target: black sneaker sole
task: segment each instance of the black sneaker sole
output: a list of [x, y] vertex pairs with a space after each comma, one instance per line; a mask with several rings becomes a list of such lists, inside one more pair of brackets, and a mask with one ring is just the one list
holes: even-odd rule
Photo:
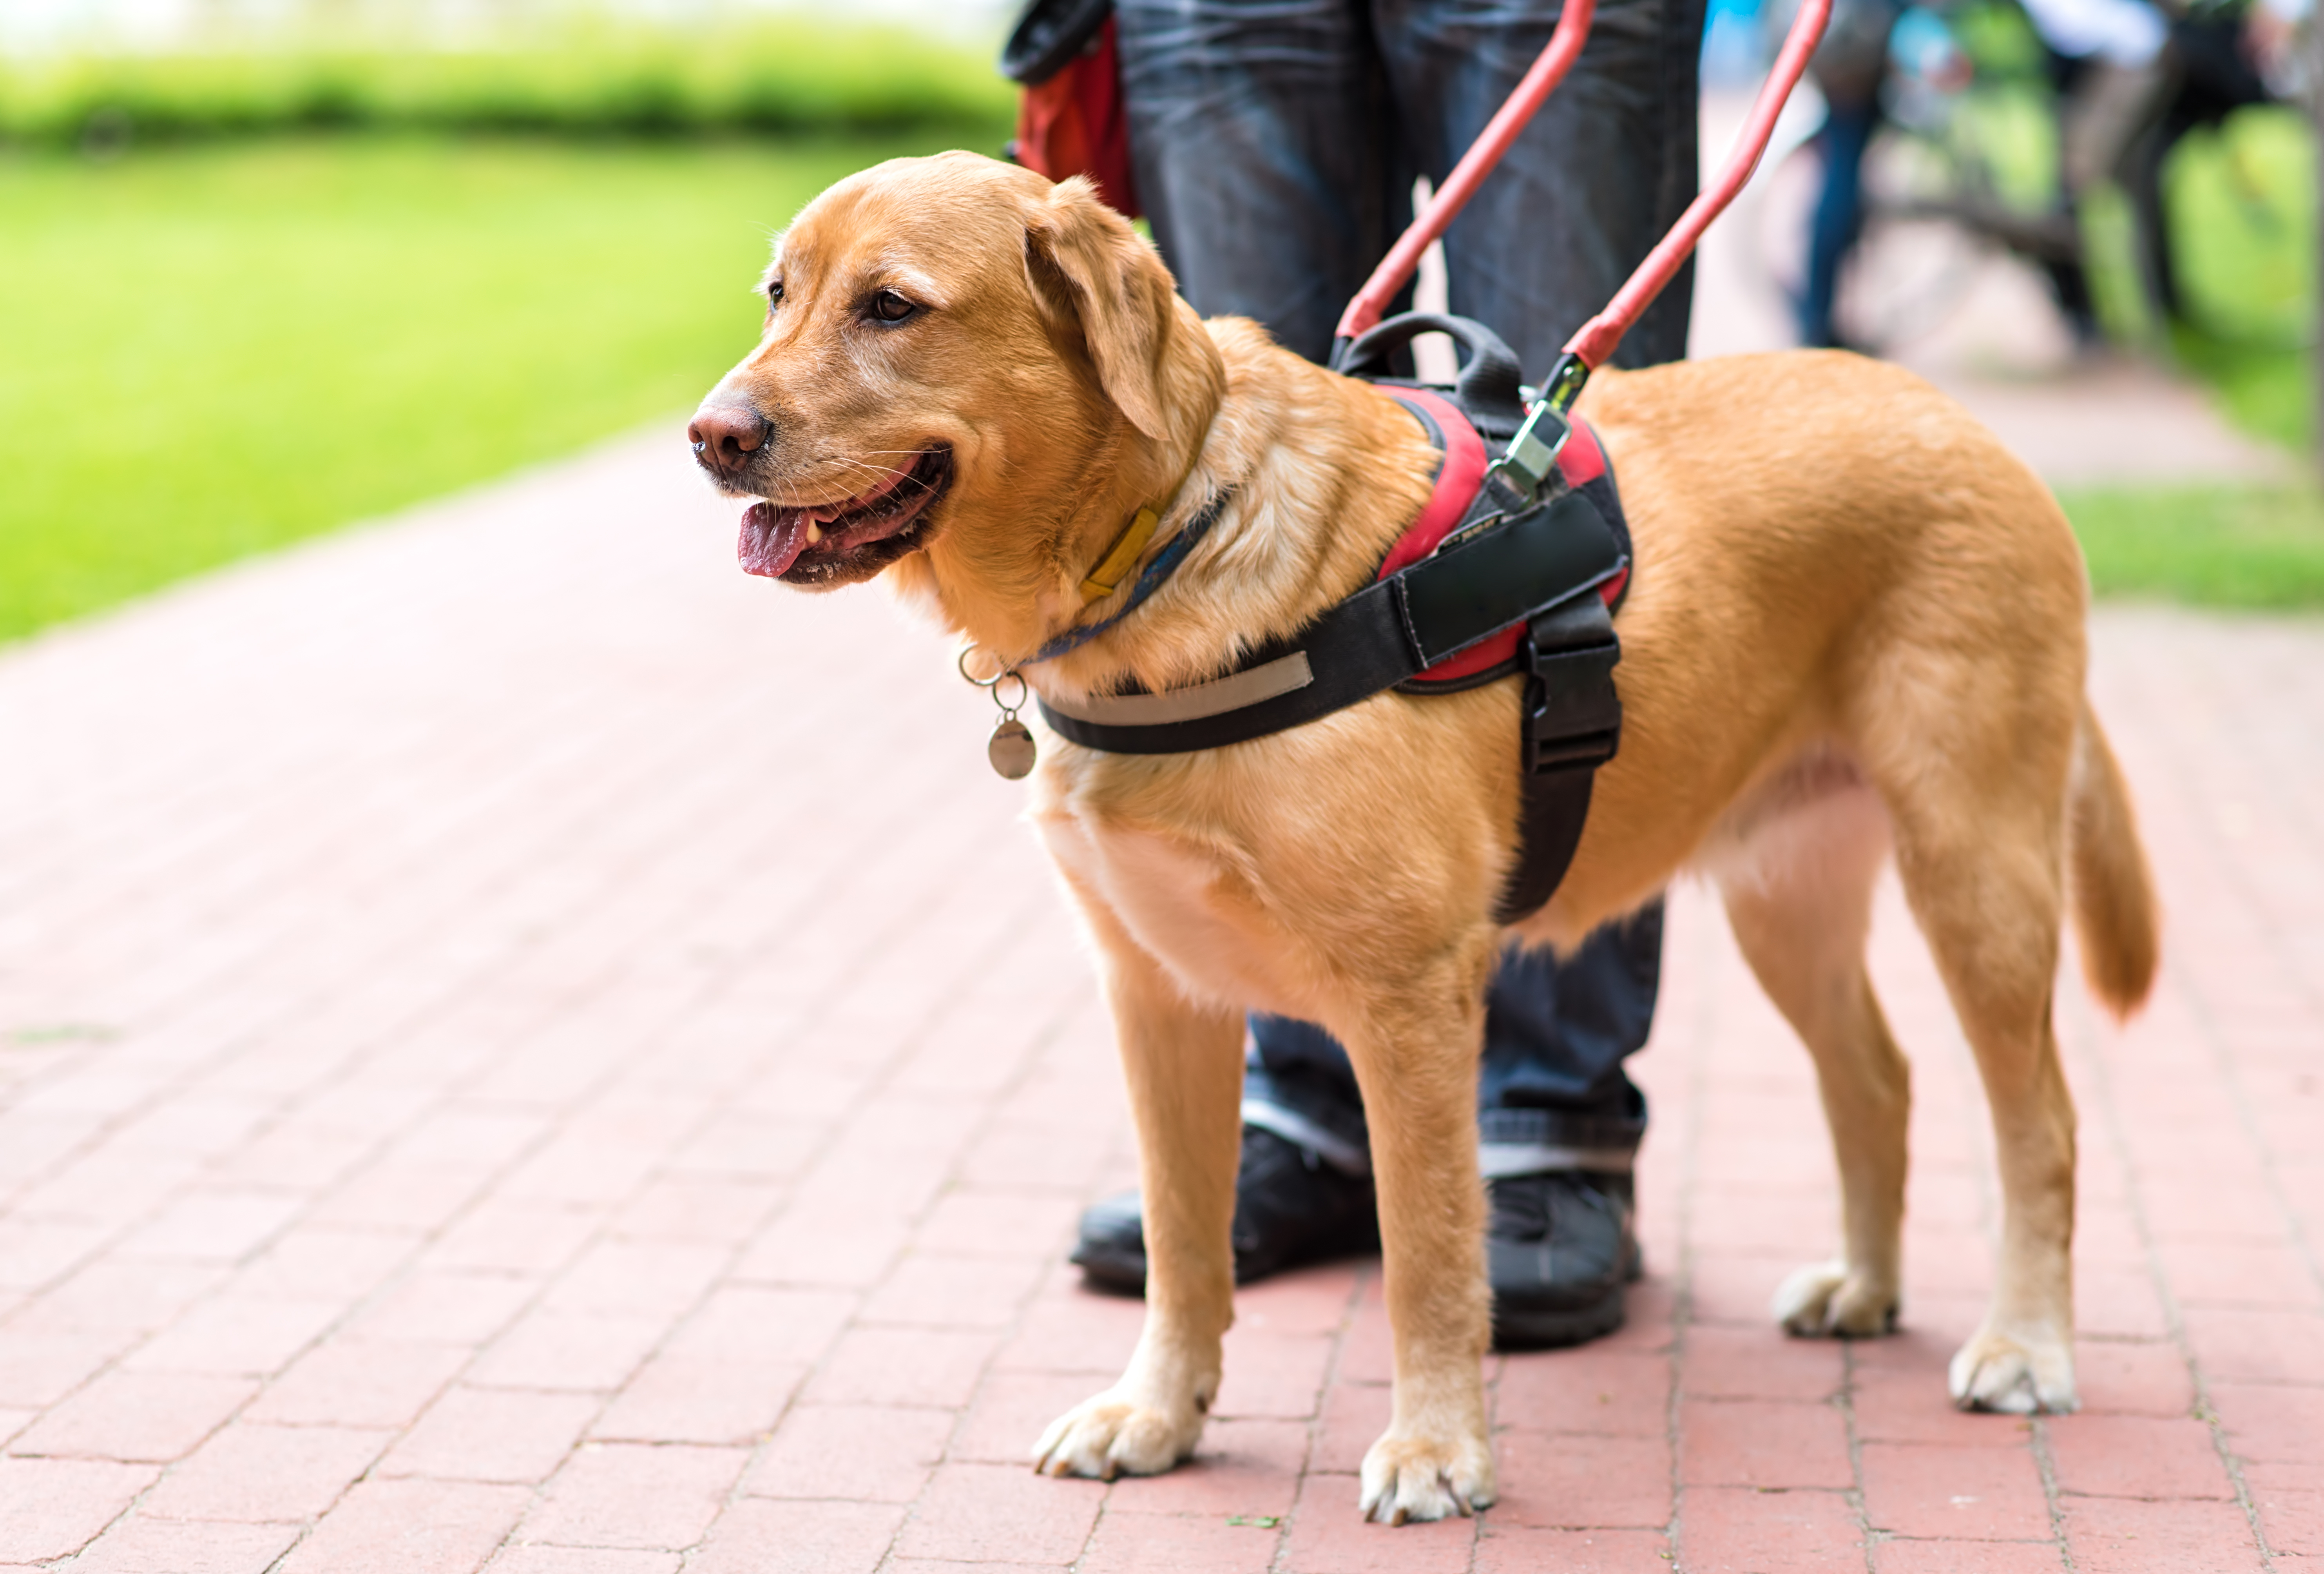
[[[1558, 1347], [1600, 1337], [1620, 1327], [1625, 1318], [1622, 1285], [1615, 1287], [1602, 1301], [1579, 1311], [1569, 1308], [1556, 1312], [1504, 1314], [1495, 1311], [1495, 1347], [1515, 1348]], [[1083, 1240], [1067, 1260], [1083, 1270], [1084, 1282], [1090, 1288], [1111, 1294], [1143, 1298], [1148, 1264], [1142, 1254], [1109, 1249], [1110, 1244]], [[1378, 1254], [1377, 1238], [1340, 1242], [1338, 1250], [1327, 1250], [1314, 1260], [1324, 1261]], [[1626, 1264], [1625, 1285], [1643, 1277], [1643, 1254], [1633, 1241]], [[1267, 1275], [1238, 1273], [1238, 1284]], [[1270, 1273], [1296, 1264], [1278, 1264], [1266, 1270]], [[1505, 1324], [1512, 1330], [1506, 1338], [1502, 1331]]]
[[1085, 1285], [1106, 1293], [1140, 1298], [1144, 1295], [1147, 1264], [1143, 1255], [1109, 1252], [1084, 1241], [1067, 1259], [1082, 1269]]
[[1506, 1306], [1497, 1301], [1493, 1310], [1493, 1347], [1505, 1351], [1561, 1348], [1585, 1343], [1618, 1330], [1626, 1319], [1626, 1285], [1618, 1283], [1594, 1302], [1577, 1307], [1535, 1309]]
[[[1110, 1250], [1094, 1243], [1084, 1242], [1068, 1257], [1068, 1262], [1082, 1269], [1085, 1285], [1107, 1293], [1142, 1297], [1146, 1287], [1147, 1262], [1143, 1255]], [[1320, 1244], [1309, 1251], [1279, 1259], [1256, 1260], [1239, 1255], [1236, 1264], [1236, 1282], [1238, 1287], [1314, 1264], [1379, 1255], [1377, 1239], [1362, 1232], [1338, 1240]]]
[[[1618, 1285], [1591, 1305], [1550, 1310], [1495, 1307], [1493, 1320], [1493, 1347], [1503, 1351], [1560, 1348], [1585, 1343], [1618, 1330], [1626, 1320], [1626, 1286]], [[1072, 1260], [1082, 1268], [1085, 1285], [1102, 1292], [1135, 1298], [1144, 1296], [1146, 1263], [1141, 1259], [1120, 1260], [1106, 1254], [1076, 1254]]]

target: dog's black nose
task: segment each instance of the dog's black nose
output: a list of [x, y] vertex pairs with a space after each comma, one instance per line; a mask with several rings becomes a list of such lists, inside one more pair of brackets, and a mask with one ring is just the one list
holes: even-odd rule
[[703, 407], [689, 424], [688, 436], [697, 459], [706, 466], [724, 472], [742, 468], [771, 434], [771, 423], [752, 406], [737, 402]]

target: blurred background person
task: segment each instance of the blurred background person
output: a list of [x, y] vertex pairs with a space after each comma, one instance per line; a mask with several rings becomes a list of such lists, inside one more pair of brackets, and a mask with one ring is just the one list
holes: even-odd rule
[[[2293, 79], [2292, 32], [2310, 0], [2233, 0], [2169, 11], [2149, 0], [2019, 0], [2038, 44], [2058, 141], [2052, 208], [2047, 216], [2012, 214], [1985, 193], [1963, 190], [1951, 196], [1956, 218], [2037, 261], [2076, 343], [2088, 350], [2104, 342], [2088, 271], [2085, 213], [2088, 196], [2104, 182], [2119, 186], [2133, 204], [2137, 263], [2144, 292], [2168, 321], [2183, 315], [2169, 236], [2163, 170], [2170, 154], [2187, 133], [2274, 97], [2264, 71], [2286, 83]], [[1801, 343], [1829, 347], [1848, 342], [1835, 315], [1842, 276], [1865, 221], [1864, 161], [1876, 132], [1904, 100], [1950, 99], [1969, 86], [1977, 67], [1950, 24], [1959, 3], [1903, 6], [1891, 0], [1841, 0], [1810, 69], [1827, 107], [1817, 138], [1824, 175], [1808, 225], [1806, 262], [1796, 303]]]

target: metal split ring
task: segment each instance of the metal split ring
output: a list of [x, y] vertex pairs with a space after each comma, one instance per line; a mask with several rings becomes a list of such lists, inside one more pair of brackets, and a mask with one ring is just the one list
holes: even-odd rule
[[1010, 675], [1011, 670], [1004, 666], [990, 679], [977, 680], [966, 667], [967, 657], [983, 648], [972, 643], [962, 647], [956, 658], [956, 665], [961, 676], [971, 684], [981, 689], [991, 690], [1004, 677]]
[[[1017, 669], [1005, 666], [990, 679], [978, 679], [967, 669], [967, 657], [982, 647], [972, 643], [963, 647], [956, 657], [956, 666], [963, 679], [973, 686], [991, 692], [996, 704], [1005, 715], [1012, 716], [1022, 708], [1029, 698], [1029, 683]], [[1019, 685], [1018, 699], [1013, 702], [1004, 701], [998, 692], [998, 684], [1013, 679]]]

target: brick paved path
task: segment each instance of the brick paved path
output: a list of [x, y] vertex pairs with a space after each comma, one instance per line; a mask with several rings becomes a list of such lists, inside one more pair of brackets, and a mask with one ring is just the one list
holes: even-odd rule
[[2070, 986], [2060, 1007], [2084, 1123], [2082, 1415], [2035, 1423], [1947, 1410], [1941, 1366], [1985, 1289], [1995, 1205], [1979, 1098], [1929, 969], [1892, 899], [1881, 918], [1878, 973], [1919, 1074], [1905, 1333], [1855, 1347], [1782, 1339], [1762, 1310], [1780, 1274], [1832, 1244], [1832, 1181], [1805, 1059], [1753, 988], [1702, 893], [1677, 895], [1657, 1042], [1638, 1063], [1656, 1109], [1642, 1180], [1649, 1269], [1628, 1330], [1589, 1350], [1493, 1363], [1506, 1500], [1483, 1521], [1390, 1532], [1357, 1523], [1352, 1469], [1385, 1414], [1386, 1335], [1371, 1264], [1308, 1273], [1244, 1294], [1217, 1419], [1193, 1468], [1115, 1486], [1037, 1479], [1021, 1461], [1042, 1421], [1115, 1372], [1137, 1309], [1082, 1293], [1059, 1259], [1077, 1207], [1128, 1173], [1127, 1127], [1104, 1023], [1043, 861], [981, 758], [986, 708], [875, 593], [810, 601], [733, 569], [731, 508], [704, 500], [663, 438], [235, 572], [0, 658], [0, 1564], [136, 1573], [844, 1574], [935, 1569], [1877, 1569], [1881, 1574], [2324, 1567], [2324, 627], [2112, 610], [2099, 622], [2099, 700], [2138, 790], [2171, 909], [2169, 965], [2153, 1010], [2117, 1033]]

